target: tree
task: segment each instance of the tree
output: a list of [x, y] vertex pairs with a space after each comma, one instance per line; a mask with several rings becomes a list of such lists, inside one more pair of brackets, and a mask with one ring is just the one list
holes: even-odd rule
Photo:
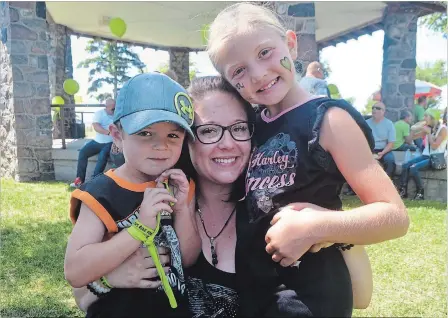
[[[190, 60], [189, 65], [189, 74], [190, 82], [195, 76], [196, 78], [197, 69], [195, 63]], [[166, 62], [161, 64], [157, 67], [157, 71], [161, 73], [163, 73], [169, 70], [169, 64], [170, 63]]]
[[447, 66], [446, 61], [442, 60], [438, 60], [431, 64], [427, 63], [421, 66], [416, 66], [416, 79], [424, 81], [429, 82], [438, 86], [446, 85], [448, 81], [447, 76]]
[[433, 31], [436, 32], [445, 33], [445, 35], [448, 31], [448, 20], [447, 15], [444, 11], [444, 13], [437, 12], [439, 13], [435, 13], [422, 17], [420, 21], [420, 25], [425, 25], [428, 29]]
[[327, 78], [329, 77], [332, 71], [330, 66], [328, 62], [325, 60], [323, 60], [319, 63], [321, 64], [323, 69], [324, 77]]
[[104, 84], [109, 84], [113, 86], [113, 95], [110, 93], [102, 93], [95, 96], [98, 100], [103, 101], [108, 98], [112, 97], [116, 99], [118, 91], [124, 83], [131, 78], [127, 75], [133, 66], [138, 69], [142, 74], [145, 66], [137, 54], [133, 52], [128, 44], [98, 40], [92, 40], [87, 43], [86, 51], [92, 56], [78, 64], [78, 68], [90, 68], [89, 75], [89, 80], [90, 86], [87, 91], [89, 94], [96, 93], [102, 88]]
[[372, 109], [373, 105], [378, 101], [375, 101], [370, 98], [367, 101], [367, 103], [364, 109], [361, 113], [364, 115], [371, 115], [372, 113]]

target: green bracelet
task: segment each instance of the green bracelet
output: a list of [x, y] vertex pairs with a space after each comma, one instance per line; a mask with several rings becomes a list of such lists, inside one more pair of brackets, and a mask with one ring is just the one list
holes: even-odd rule
[[108, 288], [111, 289], [114, 287], [111, 285], [110, 284], [107, 280], [105, 276], [104, 276], [100, 278], [101, 283]]

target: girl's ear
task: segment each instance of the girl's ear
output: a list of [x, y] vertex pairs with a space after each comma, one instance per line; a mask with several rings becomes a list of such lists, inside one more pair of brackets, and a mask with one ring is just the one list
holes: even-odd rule
[[290, 30], [289, 29], [286, 33], [286, 39], [289, 51], [293, 60], [296, 60], [297, 58], [297, 50], [298, 46], [297, 41], [297, 37], [294, 31]]
[[121, 151], [122, 149], [123, 131], [118, 129], [118, 128], [115, 124], [111, 124], [109, 127], [109, 129], [110, 133], [113, 138], [115, 144]]

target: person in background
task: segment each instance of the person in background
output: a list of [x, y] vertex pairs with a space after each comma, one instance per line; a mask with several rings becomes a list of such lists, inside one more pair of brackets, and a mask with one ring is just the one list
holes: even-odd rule
[[93, 173], [93, 177], [103, 172], [106, 166], [112, 145], [113, 138], [110, 136], [109, 125], [113, 123], [113, 118], [115, 107], [115, 100], [111, 99], [107, 99], [105, 103], [105, 108], [97, 111], [94, 115], [92, 126], [96, 133], [95, 138], [82, 147], [79, 152], [76, 177], [73, 183], [70, 184], [71, 187], [79, 188], [85, 181], [88, 162], [88, 158], [98, 154], [97, 162]]
[[380, 161], [389, 177], [392, 179], [395, 169], [395, 159], [392, 151], [396, 138], [395, 127], [391, 120], [385, 118], [386, 105], [382, 102], [378, 102], [372, 106], [372, 117], [366, 120], [367, 123], [372, 130], [375, 142], [375, 146], [373, 152], [377, 155], [376, 160]]
[[306, 91], [313, 95], [323, 95], [329, 97], [331, 97], [327, 84], [327, 83], [324, 79], [324, 74], [322, 65], [316, 61], [310, 63], [307, 68], [305, 76], [301, 79], [300, 84]]
[[[425, 125], [425, 121], [424, 117], [425, 111], [428, 107], [427, 102], [427, 97], [425, 96], [420, 96], [418, 99], [414, 109], [414, 123], [417, 127], [421, 127]], [[424, 147], [423, 142], [423, 138], [427, 135], [422, 131], [415, 131], [414, 133], [418, 138], [415, 139], [415, 143], [420, 150], [423, 151]]]
[[440, 122], [440, 111], [432, 108], [425, 111], [425, 115], [424, 118], [427, 125], [423, 129], [427, 136], [427, 141], [424, 149], [422, 155], [403, 164], [400, 180], [400, 195], [403, 199], [408, 197], [408, 187], [409, 177], [413, 177], [415, 181], [417, 189], [414, 198], [416, 200], [424, 200], [424, 190], [423, 183], [420, 176], [420, 170], [428, 169], [431, 165], [430, 160], [430, 154], [443, 153], [446, 151], [448, 137], [446, 124]]
[[393, 148], [394, 151], [404, 151], [408, 150], [415, 151], [416, 147], [414, 146], [413, 141], [412, 135], [410, 130], [410, 126], [412, 122], [412, 114], [406, 110], [401, 112], [400, 119], [394, 125], [396, 133], [396, 139]]

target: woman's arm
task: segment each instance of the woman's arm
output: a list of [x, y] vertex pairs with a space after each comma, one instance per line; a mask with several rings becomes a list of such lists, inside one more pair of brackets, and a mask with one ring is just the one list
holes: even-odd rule
[[[159, 287], [161, 284], [160, 280], [154, 280], [159, 277], [152, 258], [149, 256], [146, 248], [140, 248], [114, 270], [105, 277], [114, 288], [148, 288], [153, 289]], [[78, 307], [85, 312], [87, 312], [88, 307], [98, 299], [98, 298], [85, 287], [73, 288], [73, 293]], [[169, 251], [162, 247], [158, 248], [161, 263], [165, 265], [170, 263]], [[165, 272], [168, 272], [170, 266], [164, 266]]]
[[368, 255], [364, 247], [357, 245], [348, 250], [341, 252], [343, 256], [349, 271], [351, 279], [353, 296], [353, 304], [355, 309], [364, 309], [368, 307], [371, 300], [373, 289], [373, 284], [372, 271]]
[[447, 135], [447, 130], [446, 128], [442, 128], [436, 137], [433, 137], [431, 133], [427, 134], [427, 136], [431, 149], [437, 149], [444, 140], [446, 139]]

